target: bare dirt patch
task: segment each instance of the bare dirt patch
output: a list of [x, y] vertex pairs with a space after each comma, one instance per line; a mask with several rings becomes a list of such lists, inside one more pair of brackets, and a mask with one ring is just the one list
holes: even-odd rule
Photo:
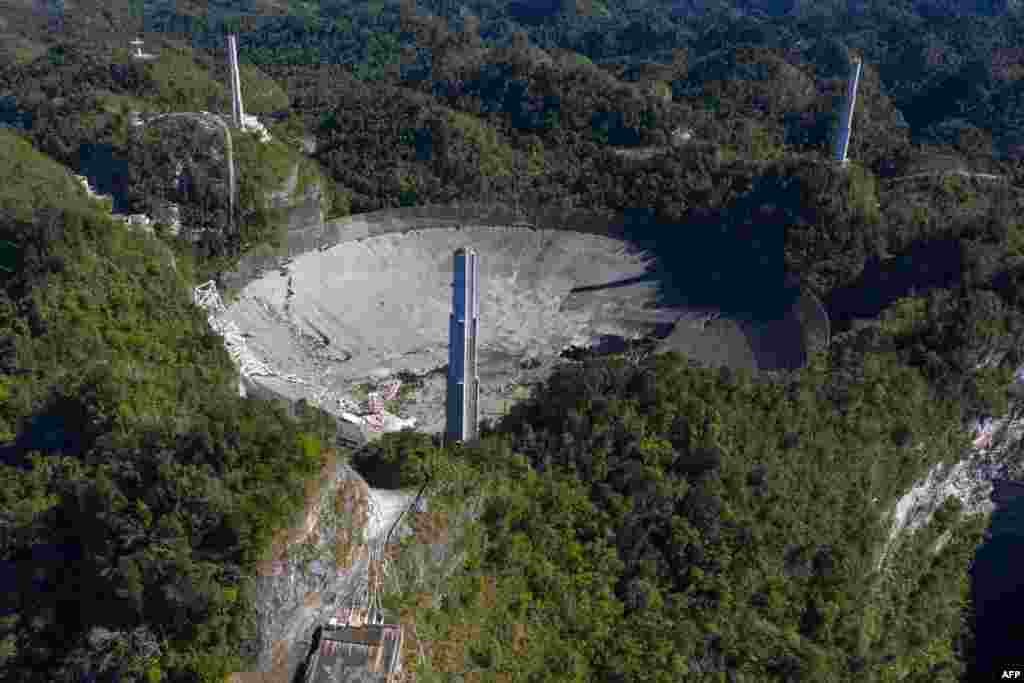
[[441, 511], [429, 511], [416, 515], [412, 524], [416, 540], [423, 543], [429, 544], [445, 542], [448, 537], [449, 522], [447, 512]]
[[274, 643], [272, 650], [272, 668], [265, 672], [237, 672], [230, 675], [228, 679], [229, 683], [290, 683], [288, 656], [288, 642], [281, 640]]
[[335, 560], [339, 568], [351, 568], [365, 549], [360, 541], [359, 530], [366, 528], [369, 517], [369, 489], [365, 482], [351, 479], [341, 482], [335, 495], [334, 506], [340, 520], [334, 550]]
[[333, 449], [324, 450], [322, 466], [319, 477], [309, 479], [304, 488], [305, 516], [302, 524], [280, 530], [275, 536], [262, 561], [257, 564], [257, 573], [261, 576], [273, 576], [280, 563], [287, 559], [287, 548], [298, 544], [309, 538], [316, 528], [319, 518], [317, 513], [320, 491], [329, 485], [337, 467], [338, 453]]
[[496, 577], [492, 575], [479, 577], [480, 585], [481, 605], [487, 609], [493, 609], [497, 604], [497, 581]]
[[441, 638], [433, 642], [431, 647], [432, 655], [431, 664], [440, 672], [452, 674], [465, 671], [470, 644], [478, 642], [483, 628], [479, 624], [467, 623], [469, 624], [455, 623], [450, 625], [447, 634]]

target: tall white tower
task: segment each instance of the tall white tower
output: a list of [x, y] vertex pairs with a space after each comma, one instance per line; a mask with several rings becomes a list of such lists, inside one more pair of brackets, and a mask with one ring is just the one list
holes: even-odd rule
[[242, 101], [239, 72], [237, 53], [237, 41], [234, 33], [228, 36], [228, 47], [230, 66], [230, 73], [232, 104], [232, 121], [235, 128], [241, 128], [244, 120], [244, 111]]
[[836, 139], [835, 152], [835, 160], [845, 167], [847, 163], [847, 157], [854, 113], [856, 100], [856, 95], [862, 63], [861, 59], [857, 56], [851, 66], [851, 72], [838, 134]]
[[450, 319], [450, 336], [446, 415], [446, 442], [469, 441], [476, 438], [478, 430], [478, 414], [479, 382], [477, 370], [479, 275], [477, 254], [473, 249], [461, 248], [454, 253], [453, 310]]

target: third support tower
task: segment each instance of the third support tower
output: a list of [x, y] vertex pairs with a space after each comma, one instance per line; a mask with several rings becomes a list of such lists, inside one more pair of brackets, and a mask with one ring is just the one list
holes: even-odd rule
[[476, 439], [478, 431], [478, 416], [479, 382], [477, 368], [477, 347], [479, 323], [479, 279], [478, 256], [474, 250], [460, 247], [454, 254], [453, 302], [450, 320], [450, 336], [446, 415], [446, 442], [460, 441], [465, 442]]
[[852, 129], [853, 119], [856, 101], [856, 97], [862, 63], [861, 58], [855, 58], [851, 66], [851, 72], [848, 84], [848, 88], [844, 102], [844, 106], [835, 145], [835, 161], [845, 168], [848, 161], [847, 157]]

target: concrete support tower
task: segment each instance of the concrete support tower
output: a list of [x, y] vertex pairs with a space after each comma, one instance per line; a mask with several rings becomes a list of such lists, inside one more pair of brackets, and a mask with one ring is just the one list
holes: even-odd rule
[[228, 35], [228, 47], [230, 66], [230, 73], [232, 104], [232, 120], [233, 126], [237, 129], [241, 128], [244, 120], [244, 112], [242, 101], [239, 72], [237, 53], [237, 40], [235, 35]]
[[847, 165], [847, 157], [855, 107], [856, 95], [862, 63], [860, 58], [855, 58], [851, 68], [851, 73], [846, 96], [835, 148], [835, 160], [843, 166]]
[[479, 280], [478, 257], [473, 249], [460, 248], [454, 252], [453, 309], [450, 319], [450, 337], [446, 416], [446, 442], [467, 442], [476, 438], [478, 431], [478, 414], [479, 385], [477, 362]]

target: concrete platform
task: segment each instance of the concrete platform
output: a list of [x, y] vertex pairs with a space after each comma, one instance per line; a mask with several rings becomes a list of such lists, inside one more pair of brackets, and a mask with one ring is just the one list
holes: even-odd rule
[[400, 659], [403, 640], [403, 628], [395, 624], [384, 625], [368, 624], [357, 626], [347, 624], [341, 625], [328, 624], [322, 628], [319, 645], [308, 662], [304, 683], [385, 683], [396, 680], [400, 669]]

